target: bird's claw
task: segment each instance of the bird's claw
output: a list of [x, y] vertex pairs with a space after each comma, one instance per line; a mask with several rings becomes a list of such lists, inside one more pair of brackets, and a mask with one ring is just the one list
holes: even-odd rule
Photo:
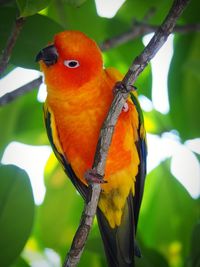
[[135, 86], [131, 85], [125, 85], [122, 81], [118, 81], [118, 83], [117, 81], [113, 90], [113, 93], [114, 95], [120, 91], [120, 92], [125, 93], [137, 90], [137, 88]]
[[123, 106], [122, 111], [124, 112], [128, 112], [129, 108], [128, 103], [126, 101], [125, 104]]
[[107, 181], [102, 178], [105, 176], [103, 176], [99, 174], [98, 174], [96, 169], [88, 169], [90, 170], [86, 171], [85, 176], [84, 174], [86, 181], [89, 183], [87, 184], [91, 184], [95, 183], [100, 184], [107, 183]]

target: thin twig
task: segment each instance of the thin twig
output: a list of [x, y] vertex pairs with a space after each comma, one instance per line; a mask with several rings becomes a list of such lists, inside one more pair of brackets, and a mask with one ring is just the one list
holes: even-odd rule
[[0, 77], [1, 77], [7, 66], [13, 49], [14, 47], [20, 32], [24, 24], [25, 20], [25, 18], [21, 17], [19, 18], [17, 18], [14, 25], [10, 35], [7, 41], [6, 47], [5, 48], [2, 53], [0, 61]]
[[[135, 20], [131, 30], [128, 31], [104, 41], [100, 46], [100, 47], [102, 51], [106, 51], [110, 49], [118, 46], [135, 39], [141, 36], [143, 36], [147, 34], [155, 32], [158, 28], [159, 26], [146, 23], [144, 21], [140, 22]], [[200, 30], [200, 24], [189, 24], [187, 25], [178, 25], [174, 27], [173, 32], [174, 33], [180, 33], [199, 32]]]
[[40, 86], [42, 82], [42, 75], [34, 80], [24, 85], [9, 93], [7, 93], [1, 97], [0, 98], [0, 106], [2, 106], [9, 103], [17, 98], [22, 95], [33, 90], [33, 88], [36, 88]]
[[[141, 73], [148, 63], [155, 55], [165, 42], [166, 42], [167, 38], [172, 31], [175, 25], [176, 21], [181, 14], [183, 10], [189, 2], [189, 0], [175, 0], [166, 18], [162, 24], [158, 29], [154, 35], [150, 42], [140, 55], [134, 60], [130, 68], [122, 81], [120, 87], [118, 82], [115, 88], [116, 93], [113, 101], [108, 115], [102, 127], [99, 138], [94, 160], [93, 168], [97, 174], [97, 178], [104, 173], [105, 166], [109, 147], [111, 142], [114, 130], [118, 117], [121, 112], [123, 106], [128, 98], [130, 85], [134, 82], [140, 73]], [[65, 262], [63, 266], [66, 267], [73, 267], [77, 266], [84, 248], [85, 243], [92, 225], [93, 217], [98, 204], [99, 195], [101, 190], [100, 184], [91, 184], [89, 190], [90, 200], [85, 206], [84, 210], [82, 214], [82, 218], [81, 223], [75, 236], [72, 245], [68, 254]], [[89, 222], [87, 225], [88, 214], [90, 214], [89, 218]], [[84, 237], [80, 235], [84, 232]], [[92, 202], [94, 198], [96, 200]]]

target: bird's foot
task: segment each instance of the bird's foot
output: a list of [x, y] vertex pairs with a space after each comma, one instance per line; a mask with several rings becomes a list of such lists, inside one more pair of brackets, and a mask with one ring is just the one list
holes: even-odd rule
[[125, 104], [123, 106], [122, 111], [124, 112], [128, 112], [129, 108], [128, 103], [126, 101]]
[[122, 81], [118, 81], [118, 83], [117, 81], [113, 90], [113, 93], [114, 95], [119, 92], [126, 93], [137, 90], [137, 88], [135, 86], [131, 85], [125, 85]]
[[100, 184], [107, 183], [107, 181], [103, 179], [105, 177], [97, 173], [97, 170], [93, 168], [94, 169], [88, 169], [90, 170], [86, 171], [85, 175], [84, 175], [86, 180], [88, 183], [89, 184], [93, 184], [95, 183]]

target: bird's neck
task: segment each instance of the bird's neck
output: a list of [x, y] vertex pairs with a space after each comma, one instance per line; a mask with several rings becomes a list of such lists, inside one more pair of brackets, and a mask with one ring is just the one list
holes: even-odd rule
[[112, 100], [113, 96], [110, 83], [104, 72], [102, 72], [102, 75], [89, 81], [89, 82], [78, 88], [67, 88], [63, 91], [56, 90], [56, 88], [52, 88], [49, 86], [47, 86], [47, 101], [50, 106], [56, 106], [56, 108], [60, 106], [65, 109], [65, 112], [70, 112], [70, 109], [76, 107], [77, 111], [82, 113], [88, 109], [95, 109], [100, 103], [104, 102], [104, 107], [110, 104]]

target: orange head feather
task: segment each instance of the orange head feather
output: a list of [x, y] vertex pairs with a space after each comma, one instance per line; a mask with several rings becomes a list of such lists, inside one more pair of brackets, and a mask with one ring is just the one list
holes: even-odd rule
[[[40, 61], [41, 67], [45, 75], [45, 81], [47, 85], [51, 88], [56, 88], [57, 91], [70, 90], [78, 89], [81, 85], [85, 84], [89, 81], [94, 77], [99, 75], [102, 71], [102, 56], [100, 50], [94, 41], [89, 38], [84, 34], [78, 31], [65, 31], [55, 35], [53, 44], [58, 54], [57, 62], [53, 66], [44, 64], [46, 63]], [[76, 62], [78, 65], [74, 66]]]

